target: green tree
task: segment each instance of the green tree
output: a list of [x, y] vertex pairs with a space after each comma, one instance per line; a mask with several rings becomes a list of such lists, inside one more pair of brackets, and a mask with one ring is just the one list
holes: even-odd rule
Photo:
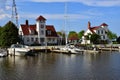
[[[1, 36], [2, 32], [2, 27], [0, 25], [0, 36]], [[1, 40], [0, 42], [0, 47], [1, 45]], [[0, 37], [0, 38], [1, 38], [1, 37]]]
[[0, 43], [1, 41], [0, 45], [3, 47], [8, 47], [12, 44], [16, 44], [15, 43], [19, 42], [18, 29], [10, 20], [5, 26], [3, 26], [2, 30], [0, 32]]
[[94, 44], [98, 44], [100, 39], [100, 36], [96, 34], [91, 34], [90, 41]]
[[85, 31], [83, 30], [79, 32], [78, 35], [79, 39], [81, 39], [84, 34]]
[[68, 35], [69, 40], [70, 39], [73, 38], [78, 39], [78, 34], [74, 31], [70, 31]]
[[110, 30], [107, 32], [108, 38], [112, 40], [113, 39], [117, 39], [117, 35], [111, 31]]

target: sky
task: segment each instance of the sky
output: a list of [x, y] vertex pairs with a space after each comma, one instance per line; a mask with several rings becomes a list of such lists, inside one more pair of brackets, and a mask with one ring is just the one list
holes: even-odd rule
[[[49, 25], [54, 25], [56, 31], [60, 31], [64, 30], [69, 31], [74, 31], [79, 32], [82, 30], [86, 30], [87, 28], [88, 21], [92, 22], [91, 23], [91, 26], [98, 26], [104, 23], [108, 24], [108, 28], [114, 33], [116, 33], [119, 37], [120, 35], [120, 0], [16, 0], [16, 4], [18, 16], [18, 21], [19, 25], [25, 23], [25, 20], [29, 20], [29, 24], [36, 24], [36, 18], [40, 16], [41, 15], [47, 19], [46, 24]], [[9, 20], [13, 20], [11, 19], [12, 13], [12, 0], [0, 0], [0, 26], [4, 26]]]

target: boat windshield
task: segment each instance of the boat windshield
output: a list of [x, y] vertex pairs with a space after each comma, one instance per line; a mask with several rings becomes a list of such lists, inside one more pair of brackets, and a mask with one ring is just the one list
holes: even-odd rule
[[12, 47], [10, 48], [25, 48], [25, 46], [23, 45], [18, 44], [14, 44], [10, 46]]

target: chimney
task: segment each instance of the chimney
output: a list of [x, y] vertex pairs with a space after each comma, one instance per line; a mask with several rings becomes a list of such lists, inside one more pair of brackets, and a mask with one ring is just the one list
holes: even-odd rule
[[91, 25], [90, 21], [88, 21], [88, 29], [90, 29]]
[[28, 27], [29, 23], [28, 20], [26, 20], [26, 24]]

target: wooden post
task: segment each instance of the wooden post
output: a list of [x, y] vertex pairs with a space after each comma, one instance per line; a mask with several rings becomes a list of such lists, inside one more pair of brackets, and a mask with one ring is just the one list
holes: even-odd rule
[[15, 57], [15, 47], [14, 50], [14, 54], [13, 54]]

